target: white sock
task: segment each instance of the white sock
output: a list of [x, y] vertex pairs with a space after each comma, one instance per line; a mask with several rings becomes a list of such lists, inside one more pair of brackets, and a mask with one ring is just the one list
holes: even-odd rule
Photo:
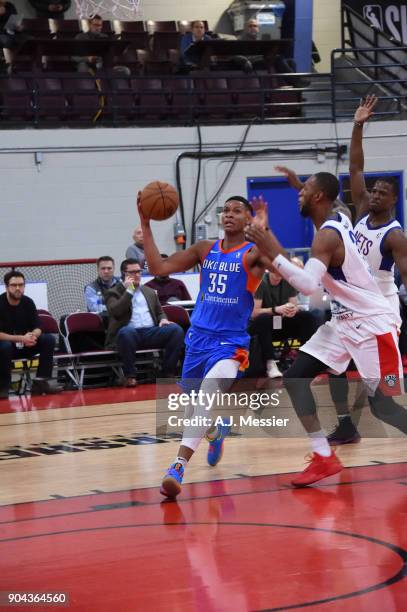
[[328, 457], [331, 456], [332, 452], [328, 442], [324, 430], [318, 430], [320, 431], [309, 433], [309, 435], [313, 452], [315, 452], [324, 457]]
[[177, 456], [174, 462], [175, 463], [181, 463], [184, 468], [185, 468], [188, 462], [188, 460], [182, 457]]

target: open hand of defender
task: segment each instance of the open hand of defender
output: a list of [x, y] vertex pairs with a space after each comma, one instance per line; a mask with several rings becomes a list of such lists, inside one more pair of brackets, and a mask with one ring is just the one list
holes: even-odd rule
[[373, 110], [377, 103], [379, 99], [373, 94], [366, 96], [365, 100], [362, 100], [360, 106], [356, 110], [354, 117], [354, 121], [357, 123], [365, 123], [374, 114]]
[[246, 239], [256, 244], [261, 252], [266, 251], [269, 245], [270, 241], [270, 236], [264, 225], [264, 227], [260, 225], [255, 223], [256, 216], [251, 224], [247, 225], [245, 229], [245, 233]]
[[255, 213], [252, 223], [254, 225], [257, 227], [266, 229], [268, 226], [268, 205], [261, 194], [258, 198], [254, 197], [250, 202], [252, 206]]

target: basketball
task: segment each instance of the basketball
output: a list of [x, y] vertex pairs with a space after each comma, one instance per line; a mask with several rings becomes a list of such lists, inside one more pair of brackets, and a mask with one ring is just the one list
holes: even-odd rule
[[148, 184], [142, 191], [140, 195], [140, 207], [143, 214], [146, 218], [156, 220], [164, 220], [169, 218], [174, 214], [178, 207], [179, 203], [179, 197], [175, 188], [166, 182], [155, 181]]

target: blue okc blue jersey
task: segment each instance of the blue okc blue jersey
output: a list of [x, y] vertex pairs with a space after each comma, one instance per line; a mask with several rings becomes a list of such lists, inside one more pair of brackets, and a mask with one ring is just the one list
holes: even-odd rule
[[240, 337], [247, 337], [247, 328], [254, 304], [253, 295], [261, 280], [251, 274], [248, 270], [245, 259], [248, 251], [253, 247], [253, 243], [245, 242], [238, 246], [228, 250], [222, 249], [222, 241], [218, 240], [212, 246], [202, 263], [200, 290], [191, 320], [193, 328], [205, 334], [214, 334], [233, 339]]

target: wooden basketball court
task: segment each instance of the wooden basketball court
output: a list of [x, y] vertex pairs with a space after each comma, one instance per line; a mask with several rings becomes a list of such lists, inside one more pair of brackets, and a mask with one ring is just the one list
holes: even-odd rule
[[[1, 465], [0, 510], [0, 592], [4, 592], [67, 593], [68, 609], [82, 611], [134, 610], [191, 611], [255, 611], [274, 610], [399, 611], [407, 609], [407, 443], [402, 437], [363, 438], [361, 443], [340, 448], [338, 453], [346, 468], [343, 472], [306, 489], [294, 490], [290, 485], [291, 474], [304, 468], [304, 456], [309, 450], [306, 438], [232, 437], [226, 441], [223, 461], [214, 469], [206, 465], [206, 442], [202, 443], [187, 470], [182, 492], [177, 502], [163, 501], [158, 486], [166, 468], [173, 460], [179, 444], [176, 439], [162, 440], [155, 435], [155, 386], [145, 384], [136, 389], [101, 389], [39, 397], [22, 396], [0, 401], [0, 455]], [[51, 607], [40, 603], [23, 606], [34, 611]]]

